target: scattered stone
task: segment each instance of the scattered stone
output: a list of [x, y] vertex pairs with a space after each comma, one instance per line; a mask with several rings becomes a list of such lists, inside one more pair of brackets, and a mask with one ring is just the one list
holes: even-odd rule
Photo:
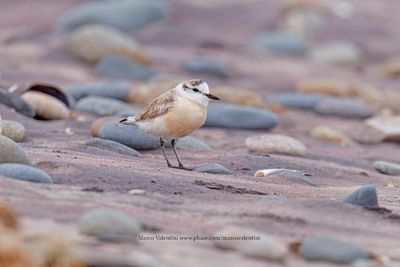
[[108, 116], [115, 115], [122, 111], [130, 110], [132, 107], [124, 102], [115, 99], [97, 96], [89, 96], [85, 97], [78, 101], [75, 108], [76, 110], [93, 114], [100, 116]]
[[236, 88], [224, 86], [225, 87], [220, 87], [212, 88], [212, 94], [219, 97], [222, 102], [224, 102], [232, 104], [245, 106], [262, 107], [264, 106], [263, 97], [258, 94], [247, 89]]
[[209, 144], [202, 140], [194, 137], [188, 136], [177, 140], [176, 147], [176, 148], [181, 149], [187, 149], [195, 151], [208, 151], [212, 150], [211, 146]]
[[398, 57], [391, 58], [386, 62], [385, 63], [383, 69], [384, 74], [385, 74], [388, 76], [392, 76], [397, 77], [395, 76], [400, 76], [400, 57], [396, 56]]
[[367, 126], [377, 131], [381, 136], [381, 140], [390, 141], [400, 141], [400, 116], [394, 116], [392, 117], [375, 117], [367, 120], [366, 123]]
[[307, 48], [307, 43], [301, 38], [293, 34], [281, 31], [274, 31], [262, 33], [256, 37], [253, 43], [254, 47], [261, 49], [273, 54], [295, 56], [302, 55], [306, 52]]
[[155, 0], [151, 1], [143, 0], [138, 0], [134, 1], [128, 0], [118, 1], [92, 2], [81, 4], [71, 9], [64, 14], [59, 21], [59, 27], [65, 31], [70, 31], [82, 25], [89, 24], [102, 24], [126, 31], [135, 30], [155, 21], [165, 19], [170, 14], [171, 10], [167, 2], [163, 0]]
[[351, 144], [351, 140], [346, 136], [342, 133], [328, 126], [317, 126], [311, 130], [310, 134], [313, 138], [332, 143], [337, 144], [343, 145], [347, 145]]
[[256, 177], [277, 176], [282, 177], [295, 182], [298, 183], [314, 186], [316, 186], [315, 182], [309, 177], [312, 176], [308, 174], [298, 170], [280, 169], [266, 169], [264, 170], [258, 170], [255, 174], [254, 176]]
[[267, 102], [271, 104], [278, 104], [287, 108], [293, 108], [297, 109], [310, 110], [314, 109], [314, 108], [318, 102], [322, 100], [325, 96], [324, 96], [320, 94], [313, 94], [291, 93], [283, 93], [267, 98]]
[[319, 114], [324, 115], [329, 115], [342, 117], [352, 119], [363, 119], [371, 117], [374, 113], [372, 109], [365, 103], [359, 100], [347, 98], [348, 99], [329, 98], [321, 100], [315, 107], [315, 111]]
[[139, 157], [140, 153], [137, 151], [129, 147], [117, 142], [109, 140], [98, 138], [94, 138], [86, 142], [86, 145], [108, 150], [111, 151], [122, 154], [134, 157]]
[[26, 181], [40, 183], [52, 183], [52, 178], [47, 174], [41, 170], [34, 167], [16, 163], [2, 163], [4, 164], [0, 164], [0, 175], [14, 179]]
[[100, 138], [112, 140], [138, 150], [146, 150], [158, 148], [160, 145], [159, 139], [148, 135], [139, 130], [136, 126], [129, 125], [125, 126], [120, 126], [117, 120], [113, 120], [106, 123], [100, 128], [99, 135]]
[[206, 164], [195, 166], [194, 170], [200, 172], [215, 174], [233, 174], [227, 168], [220, 164], [216, 163], [212, 164]]
[[320, 13], [315, 12], [314, 10], [308, 9], [299, 9], [301, 10], [296, 10], [285, 15], [283, 23], [283, 28], [288, 32], [306, 39], [312, 37], [319, 32], [320, 32], [323, 27], [323, 18]]
[[7, 203], [2, 201], [0, 201], [0, 227], [4, 226], [5, 227], [7, 228], [16, 230], [19, 226], [19, 225], [16, 213], [12, 207]]
[[141, 189], [132, 189], [128, 191], [129, 194], [134, 195], [143, 195], [145, 194], [145, 190]]
[[131, 91], [127, 99], [127, 102], [132, 103], [146, 105], [150, 103], [154, 98], [169, 90], [173, 88], [181, 82], [179, 81], [174, 80], [170, 80], [168, 81], [162, 81], [150, 82], [141, 86], [138, 87]]
[[348, 196], [344, 201], [345, 202], [351, 204], [360, 206], [365, 207], [378, 207], [378, 199], [377, 192], [375, 186], [371, 185], [366, 185], [357, 190]]
[[380, 172], [385, 174], [394, 175], [400, 175], [400, 164], [392, 163], [393, 162], [379, 161], [375, 161], [373, 164], [374, 168]]
[[210, 104], [208, 108], [207, 118], [204, 126], [213, 127], [231, 128], [246, 129], [265, 129], [267, 130], [273, 128], [277, 123], [277, 118], [274, 113], [259, 108], [245, 107], [241, 106], [222, 103], [223, 104]]
[[67, 48], [71, 54], [84, 61], [92, 63], [98, 62], [111, 55], [118, 55], [140, 64], [149, 64], [150, 60], [149, 58], [138, 44], [130, 36], [126, 35], [118, 30], [106, 26], [96, 25], [88, 25], [77, 29], [70, 34], [66, 44]]
[[26, 155], [25, 153], [19, 145], [7, 137], [3, 136], [0, 135], [0, 163], [19, 163], [28, 165], [32, 165], [31, 161], [30, 160]]
[[48, 120], [69, 119], [70, 117], [70, 111], [68, 107], [64, 103], [52, 96], [40, 92], [28, 91], [21, 96], [35, 112], [37, 118]]
[[26, 116], [30, 117], [34, 117], [35, 113], [25, 100], [18, 95], [0, 91], [0, 103], [1, 103], [9, 107], [13, 108], [18, 112]]
[[[391, 267], [391, 265], [382, 265], [380, 262], [372, 260], [364, 259], [358, 259], [353, 262], [351, 266], [354, 267]], [[394, 267], [396, 265], [392, 266]]]
[[264, 134], [260, 135], [257, 135], [249, 137], [245, 140], [246, 147], [251, 153], [260, 154], [265, 154], [272, 153], [289, 155], [298, 156], [304, 156], [306, 152], [306, 147], [300, 142], [292, 137], [280, 135], [270, 134]]
[[216, 247], [223, 249], [235, 250], [247, 256], [251, 257], [274, 260], [283, 260], [286, 256], [288, 254], [288, 250], [285, 244], [278, 240], [264, 233], [251, 229], [241, 227], [233, 226], [228, 226], [212, 235], [217, 236], [230, 237], [234, 239], [226, 240], [215, 240], [214, 243]]
[[135, 238], [140, 233], [141, 229], [141, 224], [137, 220], [122, 212], [118, 210], [107, 208], [99, 208], [87, 212], [83, 215], [78, 223], [77, 227], [80, 233], [92, 236], [101, 237], [128, 237]]
[[118, 81], [114, 82], [91, 83], [85, 84], [76, 84], [67, 86], [66, 89], [77, 101], [84, 97], [89, 96], [96, 96], [112, 98], [123, 101], [126, 100], [131, 90], [131, 87], [129, 83], [122, 81]]
[[[20, 122], [12, 121], [5, 120], [3, 121], [2, 122], [2, 128], [0, 125], [0, 134], [1, 134], [11, 139], [16, 142], [19, 142], [23, 140], [26, 130], [23, 124], [19, 123]], [[0, 121], [1, 121], [1, 117], [0, 116]], [[0, 123], [1, 126], [1, 122]]]
[[90, 130], [91, 128], [91, 133], [93, 137], [98, 137], [101, 128], [105, 123], [110, 121], [114, 119], [114, 120], [118, 118], [116, 117], [106, 116], [108, 117], [102, 117], [95, 120], [91, 125]]
[[206, 74], [215, 76], [221, 78], [225, 79], [230, 77], [231, 75], [230, 71], [227, 68], [224, 64], [213, 59], [209, 58], [193, 58], [183, 63], [184, 70], [185, 69], [193, 73], [200, 74]]
[[30, 86], [25, 90], [22, 92], [37, 92], [45, 94], [53, 97], [60, 101], [64, 104], [69, 108], [70, 108], [74, 101], [74, 100], [71, 95], [56, 86], [51, 85], [47, 84], [38, 83]]
[[354, 95], [354, 89], [347, 83], [339, 80], [327, 79], [312, 79], [310, 80], [305, 80], [300, 82], [296, 84], [296, 91], [304, 93], [313, 93], [329, 95], [334, 96], [350, 96]]
[[96, 74], [107, 77], [112, 78], [118, 78], [140, 80], [148, 80], [158, 72], [156, 70], [145, 67], [134, 62], [126, 58], [122, 57], [118, 55], [110, 55], [101, 60], [96, 66], [95, 69]]
[[337, 65], [354, 65], [358, 63], [362, 60], [362, 53], [360, 49], [354, 44], [345, 42], [337, 42], [333, 43], [330, 43], [326, 45], [316, 48], [310, 52], [310, 58], [317, 62], [325, 63]]
[[337, 240], [325, 237], [317, 236], [313, 236], [305, 239], [301, 244], [299, 250], [299, 254], [308, 260], [313, 261], [326, 261], [336, 263], [344, 264], [348, 264], [358, 259], [367, 259], [369, 255], [367, 251], [355, 244], [347, 242]]

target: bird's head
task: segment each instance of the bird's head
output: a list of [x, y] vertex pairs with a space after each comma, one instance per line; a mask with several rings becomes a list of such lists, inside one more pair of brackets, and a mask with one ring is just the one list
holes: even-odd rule
[[205, 106], [207, 106], [210, 100], [219, 100], [219, 98], [211, 94], [210, 93], [209, 87], [207, 83], [199, 79], [193, 79], [195, 80], [190, 80], [183, 82], [179, 85], [178, 84], [178, 89], [182, 95], [183, 96]]

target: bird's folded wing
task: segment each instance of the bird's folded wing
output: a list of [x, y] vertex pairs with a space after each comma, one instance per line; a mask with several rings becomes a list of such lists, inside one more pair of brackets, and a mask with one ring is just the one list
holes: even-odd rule
[[154, 99], [150, 104], [145, 107], [143, 111], [136, 116], [136, 121], [142, 121], [151, 120], [155, 118], [165, 114], [171, 110], [173, 106], [176, 99], [176, 93], [174, 90], [170, 90]]

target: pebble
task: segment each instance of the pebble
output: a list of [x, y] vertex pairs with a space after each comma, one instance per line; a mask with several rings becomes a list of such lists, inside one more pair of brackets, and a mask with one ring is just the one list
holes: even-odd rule
[[364, 207], [378, 207], [378, 199], [377, 192], [375, 186], [371, 185], [367, 185], [360, 188], [354, 192], [349, 195], [343, 202], [347, 203]]
[[344, 96], [349, 96], [354, 95], [354, 89], [347, 83], [339, 80], [319, 78], [320, 79], [312, 79], [301, 81], [296, 84], [296, 91], [304, 93], [313, 93], [322, 94], [341, 97]]
[[380, 172], [385, 174], [394, 175], [399, 175], [400, 177], [400, 164], [384, 161], [375, 161], [373, 164], [374, 168]]
[[19, 220], [16, 213], [13, 208], [9, 203], [4, 201], [0, 201], [0, 227], [4, 227], [10, 229], [17, 230], [19, 227]]
[[99, 148], [104, 149], [118, 153], [134, 157], [140, 157], [140, 153], [137, 151], [129, 147], [117, 142], [109, 140], [98, 138], [92, 138], [94, 139], [88, 140], [85, 144], [88, 146], [90, 146]]
[[166, 81], [152, 81], [143, 85], [139, 86], [133, 90], [131, 90], [129, 95], [126, 101], [130, 103], [140, 104], [145, 105], [149, 104], [154, 98], [169, 90], [173, 88], [181, 82], [179, 81], [173, 80], [170, 80]]
[[92, 123], [90, 128], [91, 132], [91, 135], [94, 137], [98, 137], [99, 135], [100, 130], [103, 125], [108, 122], [114, 119], [114, 120], [119, 119], [116, 117], [108, 116], [106, 117], [102, 117], [97, 119]]
[[70, 31], [84, 24], [104, 24], [121, 30], [128, 31], [134, 30], [142, 27], [152, 22], [159, 20], [166, 19], [171, 12], [171, 9], [167, 2], [163, 0], [154, 0], [150, 1], [146, 0], [137, 0], [133, 1], [129, 0], [122, 0], [118, 1], [97, 1], [80, 4], [64, 13], [58, 23], [60, 28], [65, 31]]
[[176, 148], [181, 149], [187, 149], [195, 151], [208, 151], [212, 150], [211, 146], [206, 142], [198, 138], [188, 136], [177, 140], [176, 147]]
[[23, 150], [19, 145], [12, 140], [7, 137], [3, 136], [0, 135], [0, 163], [19, 163], [28, 165], [32, 165], [32, 163]]
[[219, 97], [222, 102], [238, 105], [246, 106], [261, 107], [265, 106], [264, 104], [263, 97], [257, 93], [247, 89], [237, 88], [225, 86], [221, 87], [212, 88], [212, 94]]
[[280, 241], [266, 234], [253, 229], [235, 226], [225, 226], [224, 228], [217, 232], [213, 234], [213, 236], [234, 237], [246, 237], [250, 239], [244, 240], [214, 240], [214, 245], [219, 248], [224, 249], [234, 250], [239, 252], [247, 256], [257, 258], [273, 260], [283, 260], [287, 256], [288, 252], [287, 246]]
[[285, 15], [283, 23], [283, 26], [286, 31], [292, 33], [305, 39], [312, 37], [322, 30], [323, 26], [323, 18], [320, 13], [315, 12], [310, 9], [299, 9], [301, 10], [292, 11]]
[[15, 163], [3, 163], [1, 164], [0, 165], [0, 175], [10, 178], [26, 181], [40, 183], [52, 183], [52, 179], [48, 174], [41, 170], [37, 168], [21, 164]]
[[193, 58], [189, 60], [184, 62], [183, 65], [184, 69], [193, 73], [199, 74], [203, 74], [212, 75], [219, 78], [225, 79], [230, 77], [231, 75], [230, 71], [227, 68], [224, 64], [220, 62], [210, 58]]
[[93, 114], [100, 116], [108, 116], [115, 115], [122, 111], [130, 110], [132, 107], [124, 102], [115, 99], [97, 96], [88, 96], [79, 100], [75, 108], [76, 110]]
[[272, 96], [267, 99], [267, 102], [271, 104], [278, 104], [285, 107], [290, 108], [308, 110], [313, 110], [316, 105], [316, 104], [324, 98], [324, 96], [320, 94], [313, 94], [291, 93], [283, 93], [276, 95]]
[[272, 153], [289, 155], [298, 156], [304, 156], [306, 153], [306, 147], [302, 143], [295, 139], [291, 137], [282, 135], [272, 134], [263, 134], [261, 135], [257, 135], [249, 137], [245, 140], [246, 147], [251, 153], [260, 154], [265, 154]]
[[381, 139], [385, 141], [400, 141], [400, 116], [394, 116], [392, 117], [375, 117], [367, 120], [366, 123], [367, 126], [375, 130], [381, 135]]
[[313, 49], [310, 53], [310, 58], [315, 61], [318, 62], [337, 65], [354, 65], [362, 61], [362, 53], [360, 49], [354, 44], [345, 42], [335, 42]]
[[78, 223], [77, 227], [80, 233], [92, 236], [101, 237], [130, 237], [135, 238], [140, 233], [141, 229], [141, 224], [135, 219], [131, 217], [125, 213], [118, 210], [113, 209], [109, 208], [98, 208], [85, 213], [81, 218]]
[[267, 130], [273, 128], [277, 124], [278, 120], [275, 114], [271, 112], [262, 109], [229, 104], [224, 103], [218, 104], [213, 104], [208, 105], [208, 111], [205, 126], [212, 127], [230, 128], [247, 129], [262, 129]]
[[258, 170], [255, 174], [254, 176], [256, 177], [277, 176], [282, 177], [297, 183], [309, 185], [314, 186], [316, 186], [315, 182], [310, 178], [310, 175], [298, 170], [282, 169], [267, 169], [263, 170]]
[[126, 82], [122, 81], [115, 81], [111, 82], [92, 83], [82, 84], [76, 84], [70, 85], [66, 87], [66, 91], [70, 93], [77, 101], [84, 97], [89, 96], [96, 96], [113, 98], [122, 101], [126, 100], [129, 94], [132, 89], [130, 84]]
[[325, 115], [329, 115], [342, 117], [352, 119], [365, 119], [371, 117], [374, 113], [372, 109], [365, 103], [359, 100], [347, 98], [343, 99], [335, 98], [328, 98], [321, 101], [315, 106], [315, 110], [318, 114]]
[[397, 57], [391, 58], [386, 62], [385, 63], [383, 67], [383, 71], [385, 75], [390, 76], [396, 77], [400, 76], [400, 58], [399, 56], [395, 56]]
[[340, 132], [328, 126], [318, 126], [314, 128], [310, 131], [310, 133], [311, 137], [324, 141], [331, 143], [343, 145], [347, 145], [351, 144], [351, 140], [347, 136]]
[[[1, 134], [11, 139], [16, 142], [18, 142], [22, 141], [25, 135], [26, 130], [23, 124], [20, 123], [15, 121], [3, 120], [2, 123], [0, 122], [0, 134]], [[1, 121], [1, 117], [0, 116], [0, 121]]]
[[70, 111], [68, 107], [62, 102], [56, 98], [44, 93], [37, 92], [31, 91], [23, 93], [22, 97], [34, 111], [37, 117], [41, 119], [49, 120], [68, 119], [70, 118]]
[[3, 121], [0, 113], [0, 135], [2, 135]]
[[111, 55], [119, 55], [134, 62], [146, 65], [150, 63], [150, 59], [140, 46], [138, 45], [136, 41], [129, 36], [118, 30], [110, 27], [98, 25], [87, 25], [79, 28], [70, 33], [69, 37], [66, 43], [66, 47], [71, 54], [84, 61], [92, 63], [98, 62]]
[[212, 164], [206, 164], [195, 166], [194, 170], [199, 172], [215, 174], [233, 174], [227, 168], [220, 164], [216, 163]]
[[343, 264], [348, 264], [358, 259], [367, 259], [369, 255], [367, 251], [355, 244], [334, 239], [326, 237], [318, 236], [313, 236], [305, 239], [301, 244], [299, 250], [300, 255], [306, 259], [312, 261], [324, 261]]
[[274, 31], [270, 32], [266, 32], [261, 34], [256, 37], [252, 45], [257, 48], [262, 49], [269, 52], [273, 54], [295, 56], [302, 55], [306, 52], [307, 48], [307, 44], [302, 38], [290, 33], [282, 31]]
[[30, 117], [34, 117], [35, 113], [25, 100], [18, 95], [0, 91], [0, 103], [1, 103], [9, 107], [13, 108], [18, 112], [26, 116]]
[[113, 120], [106, 123], [100, 128], [99, 135], [100, 138], [112, 140], [138, 150], [144, 150], [155, 149], [159, 147], [160, 145], [159, 139], [148, 135], [139, 130], [136, 126], [131, 125], [121, 126], [119, 125], [118, 120]]
[[128, 59], [118, 55], [110, 55], [101, 60], [96, 66], [95, 69], [96, 74], [99, 75], [111, 78], [118, 78], [140, 80], [148, 80], [158, 72], [153, 69], [138, 64]]

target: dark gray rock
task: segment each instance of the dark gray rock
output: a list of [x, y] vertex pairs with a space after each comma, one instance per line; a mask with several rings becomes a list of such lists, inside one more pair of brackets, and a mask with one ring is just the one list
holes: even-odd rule
[[21, 164], [13, 163], [2, 163], [4, 164], [0, 164], [0, 175], [10, 178], [20, 180], [39, 183], [52, 183], [52, 179], [48, 174], [41, 170], [34, 167], [29, 166]]
[[366, 185], [357, 190], [348, 196], [344, 201], [345, 202], [351, 204], [360, 206], [365, 207], [378, 207], [378, 199], [377, 192], [375, 186], [371, 185]]
[[203, 74], [212, 75], [221, 78], [225, 79], [230, 77], [231, 76], [230, 72], [224, 64], [213, 59], [209, 58], [193, 58], [183, 63], [183, 68], [193, 73], [199, 74]]
[[123, 126], [119, 125], [117, 119], [112, 121], [108, 122], [101, 127], [99, 133], [100, 138], [112, 140], [138, 150], [146, 150], [158, 148], [160, 146], [159, 139], [148, 135], [139, 130], [136, 126], [128, 125]]
[[27, 165], [32, 165], [31, 161], [20, 146], [12, 140], [7, 137], [0, 135], [0, 163], [19, 163]]
[[258, 48], [262, 49], [274, 54], [283, 55], [301, 55], [305, 53], [307, 49], [307, 45], [305, 41], [301, 38], [295, 35], [286, 32], [276, 31], [272, 31], [270, 32], [266, 32], [261, 34], [255, 38], [253, 45]]
[[34, 117], [35, 113], [27, 103], [18, 95], [0, 91], [0, 103], [1, 103], [9, 107], [13, 108], [18, 112], [26, 116], [30, 117]]
[[154, 21], [165, 19], [171, 13], [171, 9], [167, 2], [163, 0], [120, 0], [118, 1], [94, 1], [78, 5], [64, 13], [58, 23], [60, 28], [66, 31], [70, 31], [84, 24], [104, 24], [122, 30], [128, 31], [140, 28]]
[[302, 109], [307, 110], [312, 110], [316, 106], [318, 102], [325, 98], [325, 96], [318, 94], [312, 94], [292, 93], [283, 93], [281, 94], [275, 95], [268, 98], [267, 102], [272, 104], [272, 103], [281, 105], [288, 108]]
[[115, 99], [103, 97], [95, 96], [88, 96], [80, 99], [76, 105], [75, 109], [79, 111], [87, 112], [93, 114], [101, 116], [109, 116], [118, 114], [120, 112], [130, 110], [132, 107], [124, 102]]
[[360, 247], [354, 244], [333, 239], [325, 237], [317, 236], [313, 236], [305, 239], [300, 246], [299, 250], [299, 254], [308, 260], [313, 261], [324, 261], [343, 264], [348, 264], [358, 259], [367, 259], [369, 255], [367, 251]]
[[196, 166], [194, 169], [195, 171], [207, 173], [216, 174], [233, 174], [227, 168], [220, 164], [216, 163], [212, 164], [207, 164]]
[[318, 114], [325, 115], [330, 115], [354, 119], [365, 119], [371, 117], [374, 113], [372, 109], [365, 103], [359, 100], [355, 99], [330, 98], [326, 98], [321, 101], [315, 106], [315, 110]]
[[122, 57], [118, 55], [111, 55], [103, 59], [96, 65], [95, 70], [96, 74], [107, 77], [112, 78], [119, 78], [139, 80], [148, 80], [153, 76], [157, 74], [157, 71], [136, 63], [126, 58]]
[[88, 140], [85, 144], [88, 146], [104, 149], [118, 153], [134, 157], [139, 157], [140, 153], [137, 151], [129, 147], [117, 142], [109, 140], [98, 138], [94, 138], [90, 140]]
[[394, 175], [400, 175], [400, 164], [392, 163], [393, 162], [379, 161], [375, 161], [373, 164], [374, 168], [380, 172], [385, 174]]
[[212, 127], [230, 128], [247, 129], [270, 129], [274, 127], [277, 123], [277, 118], [275, 114], [271, 112], [262, 109], [222, 103], [220, 104], [210, 104], [208, 108], [208, 113], [206, 121], [205, 126]]
[[69, 93], [77, 100], [87, 96], [99, 96], [117, 99], [123, 101], [126, 99], [129, 93], [132, 88], [130, 84], [126, 82], [122, 81], [116, 81], [114, 82], [93, 83], [83, 84], [76, 84], [70, 85], [66, 87], [66, 91]]

